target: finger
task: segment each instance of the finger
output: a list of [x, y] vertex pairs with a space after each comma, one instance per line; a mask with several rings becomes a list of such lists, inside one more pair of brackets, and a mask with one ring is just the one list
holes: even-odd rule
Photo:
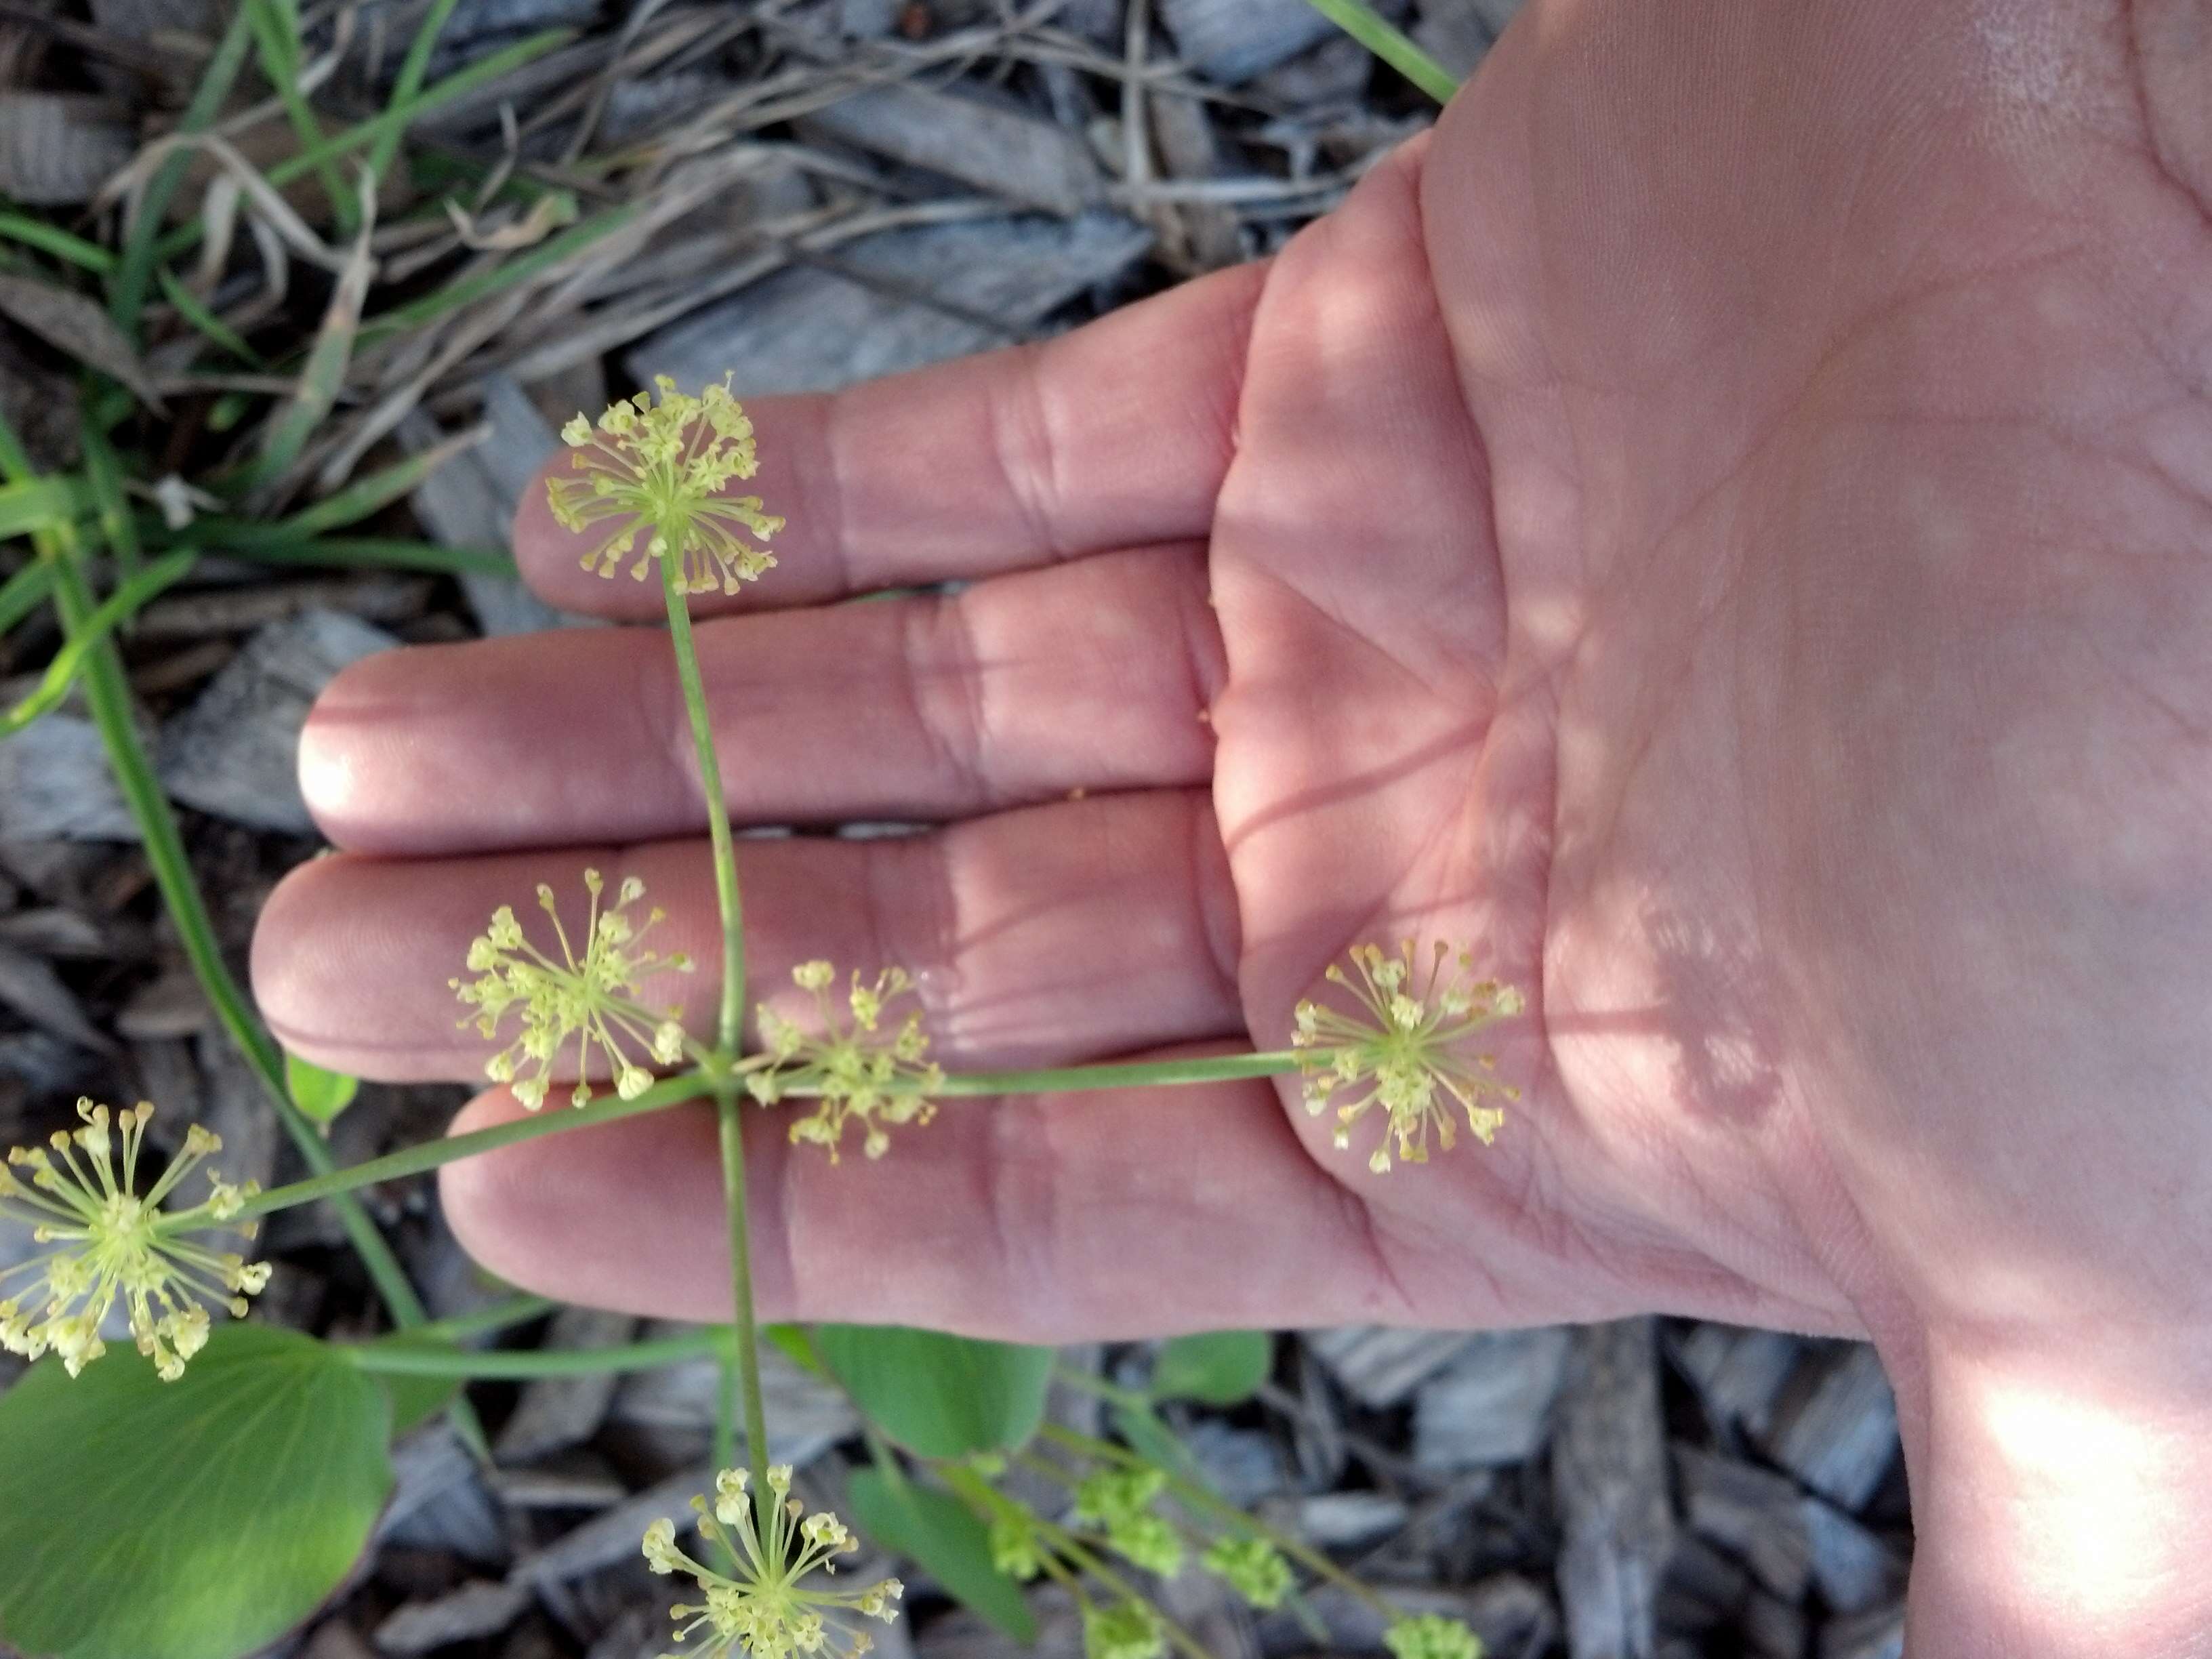
[[[1202, 278], [1054, 340], [981, 355], [825, 395], [765, 398], [747, 404], [759, 436], [760, 473], [732, 491], [757, 495], [789, 522], [773, 544], [779, 567], [740, 600], [701, 599], [702, 612], [744, 604], [787, 606], [871, 589], [982, 575], [1118, 547], [1203, 538], [1229, 455], [1248, 324], [1265, 275], [1256, 264]], [[605, 535], [574, 535], [554, 522], [541, 481], [526, 490], [514, 531], [518, 560], [530, 585], [552, 603], [572, 611], [640, 619], [660, 614], [659, 584], [598, 577], [581, 568], [580, 557]]]
[[[748, 1193], [762, 1316], [893, 1323], [1042, 1341], [1164, 1334], [1179, 1329], [1265, 1327], [1389, 1316], [1389, 1297], [1358, 1210], [1297, 1141], [1272, 1084], [1261, 1080], [1214, 1085], [946, 1103], [932, 1123], [897, 1131], [881, 1161], [848, 1157], [833, 1166], [817, 1147], [790, 1145], [784, 1115], [747, 1108]], [[682, 1318], [722, 1321], [732, 1315], [716, 1126], [712, 1109], [681, 1108], [649, 1117], [544, 1138], [444, 1168], [441, 1193], [456, 1234], [477, 1261], [516, 1285], [572, 1301]], [[457, 1132], [511, 1120], [521, 1109], [502, 1091], [475, 1100], [454, 1125]]]
[[[1203, 549], [1192, 546], [1120, 554], [982, 583], [955, 597], [908, 599], [708, 623], [696, 635], [731, 811], [740, 822], [951, 817], [1090, 790], [1197, 784], [1210, 775], [1212, 740], [1201, 716], [1221, 678], [1219, 640], [1206, 599]], [[337, 677], [317, 702], [301, 738], [300, 769], [304, 796], [326, 836], [355, 850], [412, 854], [671, 836], [704, 828], [694, 755], [668, 637], [655, 629], [579, 630], [406, 650], [368, 658]]]
[[[1198, 792], [1156, 792], [1042, 807], [975, 820], [931, 836], [854, 841], [804, 838], [741, 842], [751, 999], [792, 994], [791, 966], [817, 957], [867, 973], [897, 964], [915, 974], [934, 1055], [949, 1063], [997, 1066], [1062, 1062], [1152, 1043], [1242, 1031], [1232, 975], [1237, 945], [1224, 863], [1207, 800]], [[658, 950], [687, 951], [697, 970], [661, 975], [641, 988], [648, 1006], [678, 1004], [691, 1031], [709, 1032], [720, 987], [712, 860], [703, 841], [398, 863], [342, 854], [306, 864], [285, 878], [264, 909], [252, 953], [255, 994], [271, 1029], [288, 1049], [334, 1070], [389, 1080], [477, 1079], [497, 1042], [458, 1024], [464, 1011], [448, 986], [495, 907], [511, 903], [534, 939], [550, 948], [550, 929], [531, 901], [538, 882], [550, 885], [572, 931], [584, 912], [583, 869], [600, 868], [611, 892], [634, 874], [669, 915], [649, 938]]]

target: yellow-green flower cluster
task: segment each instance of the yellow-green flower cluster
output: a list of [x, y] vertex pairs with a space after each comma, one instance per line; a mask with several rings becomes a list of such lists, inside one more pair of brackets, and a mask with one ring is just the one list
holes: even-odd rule
[[693, 1559], [679, 1548], [672, 1521], [655, 1521], [644, 1536], [643, 1554], [653, 1572], [690, 1576], [704, 1596], [702, 1604], [675, 1606], [676, 1637], [688, 1659], [711, 1659], [738, 1651], [762, 1659], [787, 1659], [795, 1655], [863, 1655], [873, 1645], [866, 1632], [848, 1621], [853, 1616], [894, 1622], [902, 1585], [891, 1577], [853, 1592], [800, 1584], [814, 1571], [834, 1575], [836, 1558], [856, 1552], [860, 1545], [836, 1516], [824, 1510], [806, 1516], [803, 1504], [790, 1497], [792, 1470], [786, 1465], [768, 1469], [766, 1493], [753, 1493], [745, 1470], [728, 1470], [718, 1474], [714, 1504], [696, 1498], [699, 1533], [726, 1556], [731, 1570], [725, 1574]]
[[493, 1040], [510, 1013], [520, 1018], [520, 1035], [485, 1064], [487, 1077], [512, 1085], [516, 1098], [533, 1112], [543, 1105], [563, 1049], [574, 1046], [572, 1104], [581, 1108], [592, 1097], [586, 1076], [594, 1058], [603, 1059], [623, 1098], [634, 1098], [650, 1086], [653, 1078], [632, 1052], [641, 1049], [659, 1064], [674, 1065], [684, 1055], [684, 1035], [674, 1008], [656, 1015], [639, 1002], [642, 981], [660, 972], [690, 972], [692, 964], [684, 954], [657, 955], [642, 944], [646, 935], [665, 917], [658, 908], [636, 922], [626, 913], [645, 891], [637, 878], [624, 879], [613, 904], [600, 908], [605, 884], [598, 870], [584, 872], [590, 902], [580, 958], [561, 922], [552, 889], [541, 884], [537, 902], [551, 920], [561, 957], [557, 961], [528, 941], [511, 907], [501, 906], [469, 950], [466, 967], [478, 977], [448, 981], [461, 1001], [476, 1011], [459, 1023]]
[[1103, 1469], [1085, 1477], [1075, 1489], [1075, 1518], [1100, 1528], [1113, 1548], [1139, 1567], [1164, 1577], [1176, 1575], [1183, 1563], [1183, 1541], [1173, 1525], [1152, 1509], [1164, 1486], [1165, 1474], [1157, 1468]]
[[866, 1157], [879, 1158], [889, 1146], [888, 1127], [929, 1122], [936, 1107], [927, 1097], [944, 1085], [942, 1068], [927, 1059], [928, 1042], [919, 1012], [911, 1012], [892, 1030], [884, 1030], [885, 1007], [898, 998], [915, 994], [912, 979], [902, 969], [888, 969], [866, 983], [854, 971], [844, 1001], [850, 1014], [841, 1018], [830, 994], [836, 975], [831, 963], [817, 960], [801, 963], [792, 970], [794, 982], [814, 995], [817, 1031], [811, 1035], [763, 1003], [757, 1012], [769, 1064], [747, 1076], [748, 1090], [764, 1105], [792, 1095], [818, 1098], [817, 1109], [791, 1125], [791, 1140], [821, 1145], [836, 1162], [847, 1126], [859, 1124]]
[[1223, 1538], [1208, 1548], [1201, 1558], [1203, 1566], [1223, 1580], [1248, 1603], [1260, 1610], [1271, 1610], [1281, 1606], [1295, 1585], [1288, 1563], [1273, 1544], [1263, 1537]]
[[993, 1514], [988, 1530], [988, 1541], [994, 1567], [999, 1572], [1024, 1583], [1042, 1571], [1048, 1552], [1033, 1516], [1024, 1509], [1011, 1505]]
[[[125, 1309], [135, 1342], [164, 1381], [175, 1381], [209, 1339], [209, 1301], [243, 1317], [249, 1297], [266, 1287], [270, 1269], [194, 1243], [187, 1235], [224, 1229], [250, 1239], [256, 1228], [234, 1220], [258, 1185], [231, 1186], [210, 1170], [210, 1191], [198, 1205], [168, 1214], [161, 1207], [188, 1174], [222, 1146], [218, 1137], [194, 1125], [180, 1151], [147, 1193], [136, 1193], [138, 1163], [152, 1107], [143, 1103], [118, 1113], [112, 1130], [109, 1108], [80, 1099], [78, 1130], [54, 1133], [47, 1148], [12, 1148], [0, 1173], [0, 1216], [31, 1224], [40, 1253], [0, 1274], [0, 1347], [34, 1360], [51, 1350], [73, 1377], [106, 1352], [100, 1327], [118, 1301]], [[27, 1186], [12, 1170], [29, 1170]]]
[[1104, 1606], [1085, 1605], [1082, 1615], [1083, 1638], [1086, 1659], [1158, 1659], [1164, 1648], [1164, 1632], [1158, 1614], [1148, 1604], [1127, 1599]]
[[1400, 1618], [1389, 1624], [1383, 1634], [1383, 1643], [1395, 1659], [1482, 1659], [1486, 1645], [1463, 1622], [1431, 1613]]
[[1415, 962], [1413, 941], [1407, 939], [1394, 957], [1369, 944], [1349, 952], [1358, 979], [1332, 963], [1326, 977], [1353, 995], [1361, 1009], [1352, 1015], [1309, 1000], [1297, 1006], [1292, 1044], [1301, 1050], [1304, 1104], [1316, 1115], [1334, 1103], [1338, 1119], [1333, 1141], [1339, 1149], [1349, 1147], [1352, 1126], [1378, 1105], [1385, 1115], [1384, 1135], [1369, 1160], [1376, 1174], [1390, 1170], [1394, 1141], [1397, 1157], [1410, 1164], [1427, 1161], [1431, 1126], [1442, 1150], [1455, 1144], [1453, 1103], [1464, 1111], [1471, 1131], [1487, 1145], [1504, 1119], [1502, 1109], [1483, 1103], [1486, 1096], [1517, 1099], [1519, 1091], [1494, 1080], [1494, 1056], [1461, 1053], [1464, 1042], [1494, 1021], [1521, 1012], [1523, 1000], [1514, 988], [1471, 977], [1471, 952], [1462, 951], [1447, 973], [1451, 948], [1438, 941], [1424, 974]]
[[786, 521], [764, 511], [759, 496], [725, 496], [728, 483], [753, 477], [758, 467], [753, 424], [724, 383], [707, 386], [696, 398], [678, 392], [671, 377], [655, 376], [654, 390], [611, 404], [595, 425], [579, 413], [563, 430], [574, 475], [549, 480], [549, 499], [556, 521], [574, 533], [605, 527], [606, 535], [580, 558], [584, 568], [608, 577], [635, 551], [639, 555], [629, 574], [642, 580], [655, 559], [680, 558], [680, 583], [686, 592], [737, 592], [742, 582], [757, 580], [776, 561], [752, 542], [770, 540]]

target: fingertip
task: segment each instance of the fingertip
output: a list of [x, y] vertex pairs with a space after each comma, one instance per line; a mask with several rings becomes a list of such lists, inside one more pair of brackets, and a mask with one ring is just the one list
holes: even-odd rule
[[394, 793], [388, 759], [394, 743], [404, 744], [412, 725], [406, 690], [416, 659], [411, 651], [386, 651], [347, 665], [328, 682], [310, 708], [297, 745], [296, 775], [302, 799], [317, 828], [332, 844], [373, 851], [386, 836], [395, 803], [408, 797]]

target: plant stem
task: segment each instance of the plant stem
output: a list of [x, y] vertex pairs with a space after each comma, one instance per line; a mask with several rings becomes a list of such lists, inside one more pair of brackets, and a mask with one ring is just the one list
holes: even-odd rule
[[543, 1317], [559, 1310], [562, 1304], [540, 1297], [526, 1293], [474, 1312], [427, 1322], [402, 1334], [381, 1340], [388, 1341], [404, 1340], [418, 1344], [432, 1341], [459, 1342], [471, 1337], [492, 1334]]
[[1196, 1084], [1287, 1074], [1314, 1058], [1312, 1051], [1268, 1051], [1169, 1060], [1117, 1063], [1051, 1069], [947, 1073], [932, 1094], [947, 1098], [1018, 1093], [1070, 1093], [1133, 1087]]
[[413, 1336], [371, 1343], [335, 1345], [337, 1351], [366, 1372], [385, 1375], [512, 1381], [604, 1375], [651, 1370], [720, 1352], [726, 1346], [726, 1332], [718, 1326], [681, 1335], [588, 1350], [475, 1351], [425, 1344]]
[[[767, 1437], [761, 1393], [757, 1322], [751, 1269], [742, 1121], [732, 1071], [742, 1050], [745, 966], [742, 901], [733, 840], [682, 576], [683, 525], [666, 526], [667, 549], [660, 562], [672, 650], [692, 735], [714, 860], [723, 957], [713, 1089], [717, 1108], [732, 1291], [735, 1357], [758, 1522], [766, 1529], [765, 1505], [773, 1501], [766, 1483]], [[733, 1436], [727, 1388], [722, 1390], [716, 1431], [717, 1445], [728, 1445]]]
[[448, 1164], [554, 1133], [586, 1128], [657, 1111], [697, 1098], [708, 1090], [702, 1073], [686, 1073], [664, 1081], [635, 1099], [626, 1101], [611, 1093], [580, 1109], [555, 1109], [487, 1128], [423, 1143], [313, 1178], [271, 1189], [245, 1201], [238, 1218], [251, 1219], [305, 1203], [350, 1192], [364, 1187], [427, 1172]]

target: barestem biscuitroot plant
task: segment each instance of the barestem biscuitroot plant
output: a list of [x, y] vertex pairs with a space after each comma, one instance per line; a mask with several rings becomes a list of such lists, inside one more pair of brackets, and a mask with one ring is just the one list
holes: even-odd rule
[[[531, 925], [510, 905], [495, 910], [452, 984], [471, 1027], [493, 1045], [484, 1069], [533, 1115], [395, 1153], [265, 1193], [221, 1181], [185, 1206], [179, 1183], [221, 1144], [196, 1126], [161, 1174], [139, 1191], [149, 1105], [122, 1112], [81, 1102], [80, 1126], [0, 1165], [0, 1212], [33, 1224], [36, 1253], [0, 1283], [0, 1344], [33, 1360], [52, 1352], [73, 1378], [104, 1352], [101, 1328], [117, 1312], [161, 1380], [174, 1382], [210, 1341], [210, 1305], [241, 1316], [270, 1269], [198, 1241], [222, 1230], [249, 1238], [258, 1217], [527, 1139], [708, 1097], [720, 1121], [734, 1317], [724, 1331], [588, 1354], [485, 1355], [418, 1336], [350, 1351], [362, 1368], [397, 1376], [527, 1376], [640, 1367], [711, 1353], [725, 1368], [716, 1490], [690, 1522], [712, 1561], [684, 1553], [673, 1521], [657, 1521], [643, 1540], [649, 1566], [693, 1579], [702, 1599], [676, 1609], [686, 1655], [856, 1653], [868, 1647], [866, 1621], [896, 1618], [896, 1580], [845, 1590], [830, 1577], [858, 1543], [838, 1518], [793, 1496], [791, 1470], [769, 1465], [745, 1213], [743, 1112], [784, 1109], [789, 1138], [837, 1160], [849, 1141], [872, 1160], [953, 1099], [1297, 1074], [1310, 1112], [1334, 1111], [1339, 1149], [1370, 1119], [1380, 1124], [1368, 1166], [1376, 1176], [1454, 1146], [1459, 1116], [1486, 1144], [1515, 1092], [1468, 1044], [1486, 1025], [1521, 1008], [1513, 989], [1472, 976], [1470, 952], [1445, 945], [1360, 945], [1327, 977], [1343, 996], [1297, 1006], [1290, 1051], [1019, 1072], [950, 1071], [933, 1059], [915, 978], [897, 964], [847, 972], [817, 959], [793, 969], [805, 1016], [757, 1007], [758, 1046], [747, 1052], [742, 890], [687, 602], [694, 593], [738, 591], [775, 566], [764, 544], [784, 525], [758, 498], [731, 493], [758, 470], [753, 425], [724, 384], [690, 396], [663, 377], [653, 388], [565, 428], [570, 466], [549, 486], [556, 516], [586, 540], [582, 564], [604, 575], [659, 574], [710, 833], [720, 928], [720, 991], [712, 1031], [688, 1032], [677, 1004], [653, 1000], [696, 964], [654, 945], [662, 920], [637, 879], [585, 872], [581, 921], [564, 922], [559, 895], [540, 886]], [[1003, 1441], [915, 1446], [937, 1485], [915, 1488], [880, 1455], [887, 1486], [873, 1500], [907, 1550], [927, 1562], [963, 1525], [981, 1528], [975, 1552], [1012, 1582], [1048, 1576], [1074, 1596], [1092, 1659], [1156, 1659], [1170, 1643], [1194, 1659], [1202, 1650], [1127, 1575], [1174, 1576], [1189, 1555], [1256, 1608], [1294, 1599], [1298, 1568], [1374, 1600], [1323, 1557], [1222, 1503], [1150, 1453], [1047, 1430], [1055, 1456], [1030, 1449], [1033, 1421]], [[112, 674], [112, 644], [92, 632], [72, 536], [45, 539], [72, 647]], [[1474, 1659], [1476, 1638], [1452, 1620], [1400, 1616], [1376, 1601], [1397, 1659]], [[1052, 1520], [997, 1486], [1008, 1459], [1068, 1490], [1067, 1516]], [[102, 726], [125, 781], [143, 781], [144, 757], [125, 719]], [[240, 1006], [234, 1012], [250, 1054], [259, 1031]], [[228, 1007], [236, 990], [216, 976], [210, 989]], [[556, 1085], [568, 1105], [544, 1110]]]

